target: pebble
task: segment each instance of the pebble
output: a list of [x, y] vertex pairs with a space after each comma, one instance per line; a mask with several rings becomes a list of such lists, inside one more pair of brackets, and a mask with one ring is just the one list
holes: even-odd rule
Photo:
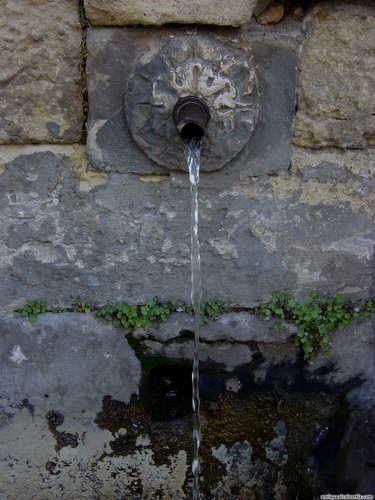
[[264, 25], [275, 24], [282, 20], [284, 16], [284, 6], [278, 2], [274, 2], [261, 13], [257, 18], [257, 22]]

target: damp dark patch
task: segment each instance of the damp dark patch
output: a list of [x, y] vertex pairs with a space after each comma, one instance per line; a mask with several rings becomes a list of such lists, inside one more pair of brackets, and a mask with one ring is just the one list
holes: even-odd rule
[[162, 365], [154, 367], [143, 380], [140, 393], [140, 397], [147, 412], [153, 421], [165, 421], [183, 417], [191, 414], [192, 388], [190, 363], [182, 365]]
[[148, 427], [149, 417], [137, 398], [133, 397], [132, 398], [129, 404], [113, 399], [109, 394], [103, 397], [102, 409], [95, 419], [95, 423], [102, 429], [108, 430], [115, 436], [120, 429], [124, 429], [128, 430], [132, 428], [137, 429], [140, 431], [146, 431]]
[[48, 461], [45, 466], [46, 470], [52, 475], [58, 475], [61, 471], [56, 469], [57, 465], [57, 463], [52, 461]]
[[74, 448], [78, 446], [78, 434], [74, 434], [64, 431], [58, 431], [57, 428], [62, 425], [64, 421], [64, 417], [62, 413], [55, 410], [50, 410], [46, 415], [47, 420], [49, 429], [55, 438], [56, 442], [55, 450], [58, 452], [64, 447], [70, 446]]
[[128, 456], [134, 454], [136, 450], [136, 443], [138, 436], [149, 433], [149, 423], [150, 419], [140, 402], [137, 398], [133, 397], [129, 404], [113, 399], [107, 394], [103, 399], [102, 410], [96, 415], [95, 422], [99, 428], [111, 432], [115, 439], [109, 442], [111, 453], [102, 453], [101, 460], [108, 456]]

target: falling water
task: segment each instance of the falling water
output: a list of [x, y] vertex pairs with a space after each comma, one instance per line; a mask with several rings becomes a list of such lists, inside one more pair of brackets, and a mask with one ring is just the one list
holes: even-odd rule
[[194, 349], [192, 375], [192, 397], [193, 419], [193, 431], [194, 453], [192, 465], [192, 470], [194, 478], [193, 485], [193, 500], [199, 499], [199, 452], [201, 441], [200, 405], [199, 384], [199, 359], [198, 355], [199, 345], [199, 328], [201, 289], [200, 250], [198, 231], [198, 221], [199, 217], [198, 196], [199, 171], [200, 167], [200, 140], [193, 139], [186, 143], [185, 150], [185, 154], [189, 169], [192, 204], [191, 217], [191, 298], [194, 314]]

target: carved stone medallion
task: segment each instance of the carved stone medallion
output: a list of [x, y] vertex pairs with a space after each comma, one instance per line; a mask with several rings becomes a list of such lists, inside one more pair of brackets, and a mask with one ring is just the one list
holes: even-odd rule
[[170, 36], [151, 46], [136, 60], [125, 92], [124, 105], [127, 122], [132, 137], [145, 154], [159, 165], [175, 170], [187, 170], [183, 144], [177, 133], [172, 114], [173, 108], [178, 99], [185, 96], [192, 95], [202, 98], [208, 105], [210, 112], [210, 118], [202, 146], [202, 170], [207, 172], [220, 169], [240, 152], [248, 141], [256, 125], [259, 107], [259, 92], [255, 68], [251, 52], [244, 49], [236, 43], [199, 35], [184, 35], [179, 37]]

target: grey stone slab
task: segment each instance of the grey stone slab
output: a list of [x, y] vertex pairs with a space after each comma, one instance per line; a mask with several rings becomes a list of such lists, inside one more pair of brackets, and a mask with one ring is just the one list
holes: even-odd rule
[[[49, 305], [67, 306], [80, 298], [96, 303], [111, 303], [123, 299], [138, 304], [158, 294], [162, 299], [171, 294], [180, 299], [190, 300], [190, 199], [189, 184], [185, 174], [141, 175], [112, 173], [107, 176], [90, 168], [82, 147], [33, 147], [24, 148], [5, 147], [1, 151], [4, 167], [0, 176], [1, 239], [0, 270], [2, 277], [1, 307], [9, 311], [24, 304], [27, 298], [47, 297]], [[294, 152], [291, 176], [237, 179], [227, 169], [202, 175], [200, 190], [200, 232], [204, 298], [220, 298], [239, 305], [252, 306], [270, 300], [272, 290], [284, 289], [304, 295], [314, 288], [337, 292], [369, 294], [372, 285], [373, 229], [374, 198], [370, 196], [373, 152], [312, 152], [299, 149]], [[318, 180], [313, 176], [301, 180], [298, 169], [313, 171], [323, 162], [335, 165], [335, 180]]]
[[123, 332], [88, 315], [76, 313], [56, 314], [49, 314], [39, 317], [35, 323], [30, 323], [27, 319], [4, 316], [0, 318], [1, 370], [1, 392], [10, 396], [10, 404], [16, 407], [25, 399], [39, 411], [57, 410], [67, 415], [80, 415], [85, 411], [87, 416], [100, 410], [103, 397], [109, 395], [116, 399], [128, 402], [132, 394], [137, 394], [141, 374], [140, 363], [124, 337]]
[[[1, 272], [4, 289], [1, 299], [2, 306], [10, 310], [25, 302], [26, 298], [46, 297], [51, 305], [68, 305], [80, 297], [96, 303], [110, 303], [123, 299], [138, 303], [158, 294], [162, 299], [171, 294], [187, 301], [190, 295], [190, 188], [177, 188], [171, 185], [169, 176], [139, 176], [113, 173], [106, 177], [82, 168], [82, 151], [72, 148], [60, 153], [44, 151], [17, 156], [7, 163], [1, 176], [2, 234]], [[208, 297], [218, 296], [246, 304], [265, 300], [274, 288], [293, 283], [293, 276], [282, 264], [278, 256], [267, 251], [261, 240], [250, 233], [249, 222], [230, 236], [225, 234], [232, 224], [226, 221], [228, 212], [235, 209], [232, 197], [220, 197], [209, 181], [201, 191], [201, 215], [202, 267], [204, 275], [204, 295]], [[250, 211], [253, 202], [242, 199], [243, 203], [241, 210]], [[221, 180], [229, 188], [231, 179], [224, 175]], [[223, 236], [217, 240], [218, 230]]]

